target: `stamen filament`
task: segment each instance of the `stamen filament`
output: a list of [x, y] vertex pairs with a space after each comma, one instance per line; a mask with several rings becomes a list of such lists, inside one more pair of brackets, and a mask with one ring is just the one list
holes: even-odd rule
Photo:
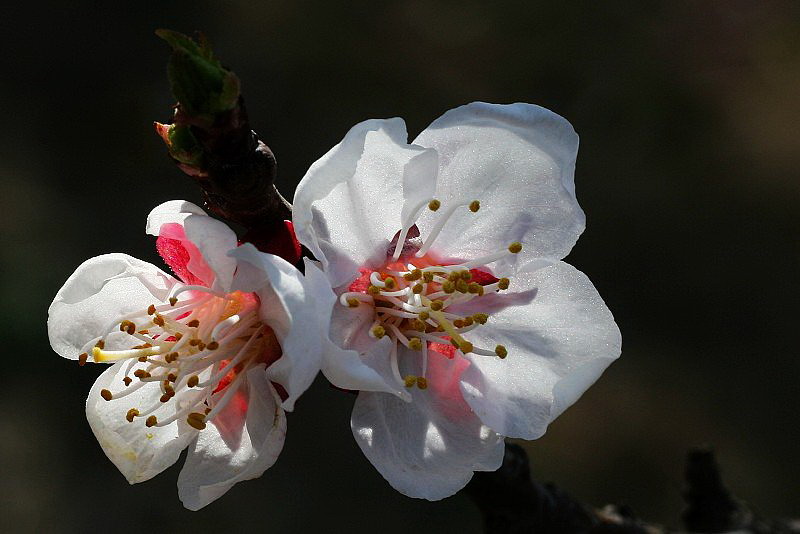
[[234, 325], [238, 323], [242, 318], [238, 315], [234, 315], [217, 324], [213, 329], [210, 336], [212, 340], [217, 340], [221, 331], [226, 328]]
[[463, 202], [455, 204], [447, 209], [440, 217], [428, 236], [424, 241], [423, 244], [416, 254], [417, 257], [421, 257], [425, 255], [436, 239], [446, 223], [459, 207], [468, 206], [471, 201], [469, 202]]
[[386, 285], [382, 279], [381, 280], [380, 275], [377, 271], [373, 271], [370, 275], [370, 282], [374, 285], [381, 288], [386, 287]]
[[240, 373], [238, 373], [234, 380], [225, 387], [225, 392], [220, 400], [213, 407], [211, 411], [206, 416], [205, 421], [211, 421], [229, 402], [233, 396], [238, 390], [238, 386], [243, 379], [247, 372], [247, 369], [243, 369]]
[[216, 297], [227, 300], [232, 300], [226, 294], [216, 291], [204, 286], [196, 285], [181, 285], [178, 289], [173, 292], [170, 296], [176, 298], [180, 294], [186, 291], [195, 291], [207, 293]]
[[407, 220], [403, 221], [401, 230], [393, 255], [393, 261], [397, 261], [399, 258], [404, 246], [408, 232], [411, 227], [417, 219], [421, 210], [426, 206], [427, 206], [432, 199], [426, 199], [426, 200], [419, 202], [411, 211]]
[[341, 305], [345, 306], [349, 306], [348, 299], [353, 298], [365, 303], [371, 304], [375, 301], [371, 296], [363, 293], [357, 292], [345, 292], [340, 296], [339, 300]]

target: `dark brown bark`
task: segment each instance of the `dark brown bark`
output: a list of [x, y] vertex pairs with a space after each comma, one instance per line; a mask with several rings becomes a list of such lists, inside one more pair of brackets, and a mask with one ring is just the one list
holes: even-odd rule
[[185, 113], [178, 104], [172, 121], [177, 124], [189, 126], [203, 152], [202, 165], [197, 167], [175, 161], [185, 173], [193, 177], [202, 190], [208, 209], [220, 217], [248, 228], [268, 226], [276, 222], [291, 218], [291, 206], [280, 194], [274, 186], [274, 181], [277, 175], [277, 163], [274, 155], [267, 145], [262, 142], [250, 127], [243, 98], [239, 96], [237, 105], [231, 110], [218, 115], [210, 127]]

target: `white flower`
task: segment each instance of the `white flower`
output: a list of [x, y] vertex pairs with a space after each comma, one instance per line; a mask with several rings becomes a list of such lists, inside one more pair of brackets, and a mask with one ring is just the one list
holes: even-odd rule
[[[464, 486], [475, 471], [495, 470], [503, 459], [503, 437], [540, 438], [549, 423], [578, 399], [620, 353], [621, 338], [613, 317], [586, 276], [562, 261], [584, 229], [584, 215], [576, 201], [573, 180], [578, 138], [568, 121], [546, 109], [526, 104], [500, 105], [474, 103], [446, 112], [409, 144], [402, 119], [370, 120], [354, 126], [342, 141], [308, 169], [295, 194], [293, 220], [298, 238], [317, 258], [336, 296], [325, 301], [332, 309], [330, 337], [334, 345], [323, 359], [323, 372], [336, 386], [360, 391], [351, 418], [352, 431], [363, 452], [394, 488], [409, 496], [440, 500]], [[306, 275], [319, 276], [311, 266]]]
[[236, 482], [258, 477], [275, 462], [284, 442], [286, 423], [285, 410], [291, 410], [297, 397], [309, 386], [319, 368], [320, 339], [307, 333], [316, 329], [316, 314], [306, 282], [296, 269], [279, 257], [259, 252], [249, 243], [238, 248], [235, 233], [223, 223], [208, 217], [199, 207], [184, 201], [170, 201], [155, 208], [148, 217], [147, 232], [158, 236], [157, 250], [181, 280], [176, 279], [153, 265], [120, 253], [95, 257], [82, 264], [59, 291], [49, 309], [48, 330], [52, 349], [65, 358], [113, 364], [96, 381], [86, 401], [87, 420], [105, 453], [131, 483], [146, 481], [174, 463], [184, 448], [190, 448], [178, 481], [179, 496], [187, 508], [197, 510], [224, 494]]

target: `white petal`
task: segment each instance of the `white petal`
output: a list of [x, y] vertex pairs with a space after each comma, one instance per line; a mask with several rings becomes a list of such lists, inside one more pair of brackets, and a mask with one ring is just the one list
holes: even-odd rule
[[[573, 177], [579, 137], [564, 118], [543, 108], [528, 104], [497, 105], [476, 102], [449, 111], [430, 125], [413, 143], [436, 149], [439, 155], [439, 171], [436, 196], [442, 201], [442, 211], [455, 202], [480, 200], [481, 206], [479, 213], [471, 213], [466, 207], [458, 209], [446, 225], [431, 250], [440, 256], [467, 259], [502, 250], [512, 242], [519, 241], [525, 246], [523, 254], [532, 253], [540, 257], [563, 258], [570, 250], [585, 227], [585, 217], [575, 198]], [[428, 214], [418, 223], [424, 239], [437, 214]]]
[[[150, 382], [133, 393], [121, 398], [107, 401], [100, 396], [101, 389], [107, 389], [116, 394], [124, 389], [123, 379], [129, 362], [121, 361], [106, 369], [92, 387], [86, 402], [86, 415], [91, 428], [104, 452], [131, 484], [148, 480], [173, 464], [178, 458], [181, 452], [196, 435], [196, 431], [187, 425], [183, 419], [161, 427], [145, 427], [145, 417], [134, 418], [133, 422], [128, 422], [125, 417], [129, 409], [136, 408], [142, 412], [155, 405], [160, 407], [152, 414], [162, 421], [174, 414], [179, 402], [196, 402], [200, 395], [199, 391], [185, 389], [166, 403], [159, 403], [162, 393], [158, 382]], [[129, 374], [133, 377], [133, 371], [148, 365], [137, 362]]]
[[[475, 471], [489, 471], [497, 469], [502, 462], [504, 447], [503, 438], [481, 423], [464, 401], [458, 388], [459, 376], [468, 362], [460, 358], [449, 359], [437, 353], [431, 353], [427, 375], [429, 387], [425, 390], [409, 388], [413, 401], [408, 403], [388, 394], [363, 392], [359, 394], [352, 414], [351, 425], [354, 436], [365, 455], [394, 488], [408, 496], [436, 500], [452, 495], [467, 484]], [[419, 353], [407, 352], [401, 355], [404, 361], [404, 371], [418, 369]]]
[[362, 265], [383, 263], [388, 242], [401, 227], [400, 219], [404, 198], [402, 184], [406, 164], [417, 155], [424, 152], [423, 148], [408, 146], [404, 121], [399, 119], [365, 121], [353, 127], [342, 141], [312, 165], [298, 186], [294, 198], [293, 221], [297, 237], [322, 263], [333, 287], [347, 283], [357, 276], [357, 268]]
[[391, 349], [392, 343], [388, 336], [374, 341], [364, 353], [353, 350], [344, 350], [331, 343], [324, 355], [322, 371], [325, 376], [331, 383], [339, 388], [356, 391], [381, 392], [390, 393], [407, 402], [411, 400], [409, 393], [393, 374], [391, 359]]
[[462, 389], [466, 400], [483, 422], [499, 433], [511, 437], [534, 439], [541, 436], [550, 422], [579, 398], [582, 394], [621, 353], [620, 332], [609, 310], [587, 277], [575, 268], [563, 262], [557, 262], [547, 267], [524, 268], [512, 279], [510, 289], [505, 294], [491, 295], [474, 300], [471, 308], [465, 308], [464, 312], [484, 311], [490, 313], [489, 321], [465, 336], [477, 347], [493, 350], [498, 343], [507, 347], [508, 355], [504, 360], [492, 356], [468, 355], [473, 364], [462, 376]]
[[424, 203], [433, 198], [436, 190], [436, 178], [438, 170], [438, 153], [432, 149], [425, 149], [415, 156], [406, 164], [403, 175], [403, 188], [404, 202], [401, 214], [401, 219], [405, 228], [409, 227], [415, 220], [413, 209], [421, 203]]
[[236, 262], [228, 256], [228, 252], [237, 247], [237, 238], [235, 233], [224, 223], [206, 216], [191, 215], [183, 222], [187, 238], [197, 246], [206, 262], [215, 274], [215, 278], [213, 288], [226, 292], [230, 291], [231, 283], [236, 267]]
[[198, 510], [220, 497], [237, 482], [259, 477], [275, 463], [283, 447], [286, 431], [286, 417], [279, 405], [280, 399], [268, 380], [263, 365], [249, 370], [235, 398], [200, 432], [195, 443], [190, 446], [185, 464], [178, 478], [179, 498], [189, 510]]
[[[229, 291], [231, 282], [237, 263], [226, 254], [238, 245], [235, 233], [224, 223], [208, 216], [201, 208], [187, 201], [176, 200], [166, 202], [154, 208], [148, 216], [146, 228], [147, 233], [157, 236], [162, 235], [162, 226], [170, 224], [178, 224], [184, 228], [186, 238], [197, 247], [202, 256], [202, 260], [214, 274], [213, 286], [225, 292]], [[212, 282], [202, 275], [205, 271], [205, 265], [198, 264], [199, 258], [191, 258], [188, 267], [191, 272], [208, 283]], [[165, 236], [180, 239], [181, 236]]]
[[183, 200], [172, 200], [162, 203], [154, 208], [147, 217], [146, 232], [151, 235], [158, 236], [163, 225], [170, 223], [177, 223], [183, 226], [183, 221], [190, 215], [208, 216], [204, 210], [198, 206], [190, 202]]
[[355, 308], [345, 307], [334, 301], [329, 330], [330, 341], [324, 345], [322, 368], [322, 372], [332, 384], [343, 389], [359, 391], [372, 391], [393, 393], [404, 399], [409, 399], [408, 394], [395, 377], [390, 366], [390, 354], [391, 340], [387, 337], [377, 340], [368, 335], [374, 319], [374, 312], [372, 306], [362, 305]]
[[[297, 269], [280, 257], [258, 251], [252, 244], [247, 243], [230, 252], [231, 256], [261, 271], [265, 279], [264, 283], [257, 293], [261, 299], [260, 316], [263, 322], [273, 328], [282, 348], [283, 355], [267, 369], [270, 378], [284, 387], [289, 395], [282, 405], [284, 409], [291, 411], [297, 398], [310, 386], [320, 368], [322, 355], [322, 340], [327, 327], [319, 300], [329, 299], [330, 288], [326, 283], [311, 285]], [[256, 273], [250, 270], [246, 278], [250, 282], [257, 280]]]
[[56, 295], [48, 311], [48, 332], [52, 349], [65, 358], [76, 359], [86, 346], [108, 333], [115, 320], [125, 314], [146, 309], [149, 305], [165, 301], [176, 280], [153, 265], [123, 254], [109, 254], [89, 259], [79, 266]]

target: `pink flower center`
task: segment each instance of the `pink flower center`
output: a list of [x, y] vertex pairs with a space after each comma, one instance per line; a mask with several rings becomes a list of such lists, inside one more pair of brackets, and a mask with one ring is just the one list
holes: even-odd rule
[[[396, 380], [408, 387], [427, 388], [428, 351], [433, 350], [452, 358], [455, 351], [502, 358], [506, 358], [507, 350], [503, 345], [496, 345], [493, 350], [474, 346], [464, 335], [487, 322], [489, 315], [481, 312], [465, 315], [454, 312], [453, 308], [482, 297], [486, 294], [508, 289], [510, 279], [494, 277], [488, 270], [486, 264], [519, 252], [523, 246], [513, 242], [507, 249], [491, 255], [456, 264], [445, 264], [428, 252], [448, 219], [460, 206], [468, 206], [473, 213], [481, 207], [477, 201], [455, 205], [447, 209], [423, 242], [419, 245], [406, 238], [418, 236], [417, 228], [410, 223], [401, 229], [387, 254], [387, 262], [378, 269], [364, 267], [360, 269], [361, 274], [339, 298], [340, 305], [349, 307], [370, 306], [373, 310], [374, 318], [369, 331], [371, 337], [378, 339], [388, 336], [393, 343], [392, 366]], [[398, 344], [421, 353], [421, 376], [408, 375], [401, 376], [397, 362]], [[429, 209], [436, 211], [440, 206], [439, 200], [431, 200], [428, 204]]]

